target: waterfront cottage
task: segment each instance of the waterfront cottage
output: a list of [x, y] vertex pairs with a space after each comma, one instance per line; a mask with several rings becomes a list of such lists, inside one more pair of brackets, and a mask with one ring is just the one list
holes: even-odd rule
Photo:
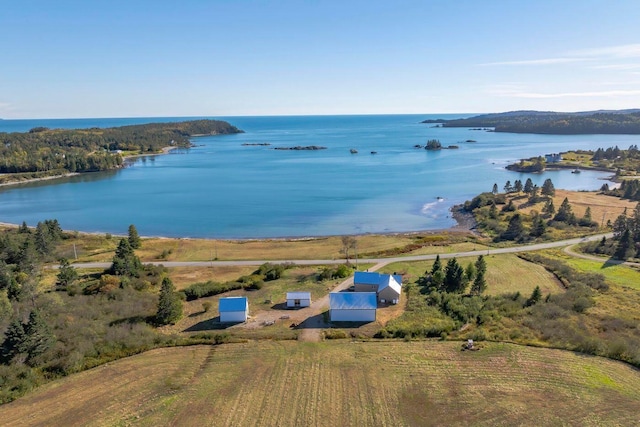
[[223, 298], [220, 298], [219, 303], [220, 322], [227, 323], [234, 323], [245, 322], [248, 317], [248, 301], [246, 297], [227, 297]]
[[375, 321], [377, 305], [376, 296], [376, 292], [335, 292], [330, 294], [330, 321], [361, 322], [370, 322]]
[[309, 307], [311, 303], [311, 292], [288, 292], [286, 295], [286, 304], [287, 308], [294, 308]]

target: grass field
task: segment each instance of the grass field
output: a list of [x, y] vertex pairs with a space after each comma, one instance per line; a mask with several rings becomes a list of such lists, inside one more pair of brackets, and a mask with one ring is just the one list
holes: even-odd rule
[[[541, 290], [544, 294], [562, 292], [563, 289], [556, 278], [541, 266], [521, 259], [511, 254], [502, 254], [500, 255], [492, 255], [484, 257], [487, 263], [486, 279], [487, 283], [487, 294], [494, 295], [519, 292], [524, 295], [529, 295], [536, 286], [540, 286]], [[409, 282], [414, 282], [434, 265], [432, 261], [421, 262], [393, 263], [384, 267], [381, 271], [386, 273], [397, 272], [405, 275]], [[458, 258], [459, 263], [464, 267], [470, 262], [476, 262], [476, 257]], [[446, 260], [443, 260], [443, 265], [446, 265]]]
[[128, 358], [48, 384], [30, 395], [0, 407], [0, 417], [6, 425], [96, 425], [189, 426], [216, 425], [298, 426], [303, 425], [332, 426], [522, 425], [636, 425], [640, 420], [639, 372], [622, 363], [556, 350], [488, 343], [478, 352], [461, 352], [459, 343], [427, 341], [417, 342], [335, 342], [307, 343], [263, 341], [213, 347], [203, 346], [161, 349]]
[[581, 258], [577, 258], [558, 250], [549, 250], [544, 252], [561, 260], [573, 268], [579, 271], [593, 273], [604, 274], [609, 283], [630, 288], [636, 290], [640, 290], [640, 271], [636, 268], [624, 265], [617, 264], [610, 264], [606, 263], [607, 257], [600, 261], [590, 260]]
[[[628, 212], [632, 212], [638, 202], [621, 199], [616, 197], [599, 194], [597, 192], [577, 191], [570, 191], [557, 189], [553, 201], [556, 211], [560, 206], [565, 197], [568, 199], [574, 214], [579, 218], [583, 217], [587, 207], [591, 207], [591, 214], [593, 221], [597, 222], [599, 226], [607, 223], [609, 220], [613, 223], [618, 216], [627, 208]], [[529, 212], [532, 210], [543, 211], [544, 202], [525, 208], [525, 212]], [[520, 203], [524, 203], [527, 199], [522, 199]]]

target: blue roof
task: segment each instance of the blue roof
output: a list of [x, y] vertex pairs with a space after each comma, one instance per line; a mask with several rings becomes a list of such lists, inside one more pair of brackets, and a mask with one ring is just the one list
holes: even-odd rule
[[334, 293], [330, 293], [330, 309], [377, 309], [376, 292], [336, 292]]
[[356, 271], [354, 274], [354, 284], [358, 284], [379, 285], [388, 282], [389, 276], [392, 276], [398, 284], [402, 284], [402, 275], [394, 275], [382, 274], [375, 272], [366, 272]]
[[219, 303], [219, 312], [226, 312], [247, 311], [247, 297], [226, 297], [224, 298], [220, 298]]

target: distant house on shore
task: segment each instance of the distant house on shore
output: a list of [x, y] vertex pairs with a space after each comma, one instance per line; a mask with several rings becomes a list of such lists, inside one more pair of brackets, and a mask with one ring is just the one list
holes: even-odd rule
[[220, 322], [227, 323], [234, 323], [245, 322], [248, 317], [248, 301], [246, 297], [227, 297], [223, 298], [220, 298], [219, 303]]
[[397, 304], [400, 297], [401, 291], [402, 276], [400, 275], [381, 274], [376, 272], [355, 272], [354, 277], [354, 292], [375, 292], [377, 296], [377, 300], [382, 303], [390, 303]]
[[286, 304], [287, 308], [294, 308], [309, 307], [311, 304], [311, 292], [288, 292], [286, 295]]
[[545, 161], [548, 163], [557, 163], [563, 160], [562, 155], [559, 153], [553, 153], [549, 154], [545, 154]]
[[376, 293], [372, 292], [334, 292], [329, 294], [330, 298], [330, 321], [360, 322], [371, 322], [376, 320], [376, 312], [377, 306]]

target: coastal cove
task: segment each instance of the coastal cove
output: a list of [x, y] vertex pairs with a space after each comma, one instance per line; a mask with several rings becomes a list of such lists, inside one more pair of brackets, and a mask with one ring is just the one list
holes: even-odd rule
[[[258, 117], [216, 117], [242, 129], [246, 133], [192, 138], [194, 148], [174, 150], [163, 156], [144, 156], [129, 160], [126, 168], [0, 188], [0, 222], [34, 224], [45, 219], [56, 218], [64, 228], [89, 232], [123, 233], [133, 223], [143, 235], [179, 237], [234, 238], [260, 238], [398, 232], [449, 228], [455, 224], [449, 208], [490, 189], [495, 182], [501, 189], [506, 181], [525, 180], [529, 177], [538, 185], [550, 177], [556, 187], [572, 190], [596, 190], [611, 173], [589, 171], [573, 175], [568, 170], [548, 171], [536, 175], [506, 171], [505, 166], [519, 159], [575, 149], [594, 149], [615, 146], [626, 148], [640, 140], [638, 135], [544, 135], [499, 133], [457, 128], [436, 128], [418, 122], [430, 118], [453, 118], [462, 116], [432, 115]], [[137, 118], [133, 119], [5, 120], [0, 123], [1, 132], [28, 131], [31, 127], [68, 128], [121, 126], [129, 124], [189, 120], [193, 118]], [[445, 146], [458, 145], [458, 150], [428, 151], [414, 147], [436, 138]], [[327, 147], [322, 150], [292, 150], [288, 147]]]

